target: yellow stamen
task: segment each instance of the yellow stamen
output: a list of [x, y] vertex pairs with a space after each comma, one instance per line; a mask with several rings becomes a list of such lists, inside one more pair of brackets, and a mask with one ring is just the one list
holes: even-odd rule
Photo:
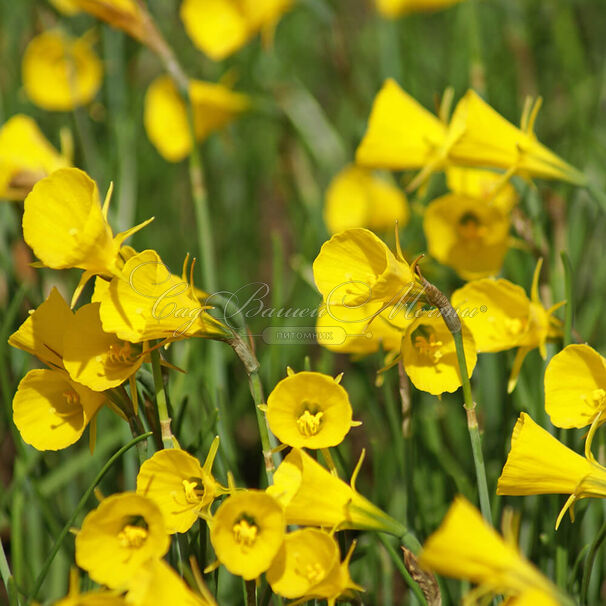
[[199, 495], [201, 483], [199, 479], [194, 479], [193, 481], [189, 480], [182, 480], [185, 496], [186, 501], [191, 504], [197, 504], [201, 499], [200, 495]]
[[442, 341], [437, 340], [434, 334], [430, 334], [428, 337], [417, 335], [415, 336], [414, 345], [420, 355], [429, 358], [432, 363], [437, 363], [443, 356], [443, 355], [440, 349], [443, 345]]
[[320, 429], [324, 413], [321, 410], [313, 415], [307, 408], [299, 417], [297, 420], [297, 425], [300, 432], [303, 436], [310, 437], [316, 435]]
[[109, 349], [108, 356], [108, 360], [113, 363], [118, 364], [127, 364], [132, 362], [133, 352], [131, 352], [131, 348], [129, 342], [124, 342], [121, 344], [112, 344]]
[[249, 548], [253, 546], [256, 540], [258, 533], [258, 527], [253, 523], [251, 524], [244, 518], [233, 526], [233, 532], [234, 540], [244, 548]]
[[118, 540], [121, 547], [137, 549], [141, 547], [146, 541], [148, 534], [147, 529], [140, 526], [126, 525], [118, 535]]

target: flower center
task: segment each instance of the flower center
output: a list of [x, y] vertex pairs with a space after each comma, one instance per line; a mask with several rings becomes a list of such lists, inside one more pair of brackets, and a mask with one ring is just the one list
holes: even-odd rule
[[432, 364], [436, 364], [443, 356], [441, 349], [444, 345], [442, 341], [437, 339], [433, 331], [425, 327], [421, 327], [413, 333], [413, 343], [420, 356], [429, 360]]
[[109, 348], [108, 354], [108, 358], [109, 362], [117, 364], [128, 364], [132, 362], [133, 354], [131, 350], [130, 344], [128, 342], [124, 342], [120, 344], [111, 344]]
[[584, 394], [580, 397], [589, 405], [597, 409], [601, 409], [605, 408], [606, 402], [606, 392], [603, 388], [595, 389], [589, 393]]
[[234, 539], [245, 551], [249, 548], [253, 546], [258, 535], [258, 528], [252, 519], [249, 521], [244, 517], [232, 527]]
[[517, 335], [521, 333], [523, 329], [523, 324], [521, 320], [517, 318], [506, 318], [505, 321], [505, 327], [508, 333], [512, 335]]
[[301, 564], [300, 562], [301, 558], [299, 553], [296, 553], [294, 557], [296, 563], [295, 572], [300, 576], [306, 579], [309, 583], [314, 584], [322, 580], [326, 576], [326, 571], [319, 562]]
[[184, 489], [185, 498], [188, 504], [198, 504], [202, 497], [204, 492], [204, 488], [200, 479], [198, 478], [191, 478], [188, 480], [182, 480], [182, 484]]
[[[68, 406], [73, 407], [77, 407], [80, 403], [80, 397], [76, 391], [72, 389], [67, 390], [62, 393]], [[62, 416], [65, 414], [71, 415], [74, 411], [69, 411], [66, 413], [62, 413], [58, 411], [58, 415]]]
[[303, 436], [310, 437], [316, 435], [320, 429], [324, 412], [319, 411], [314, 414], [313, 415], [307, 407], [297, 420], [297, 425], [300, 432]]
[[127, 524], [123, 528], [118, 535], [118, 540], [121, 547], [131, 549], [138, 549], [144, 544], [148, 536], [148, 531], [146, 528], [139, 526]]
[[482, 238], [485, 234], [486, 228], [475, 214], [471, 212], [465, 212], [458, 221], [457, 230], [461, 237], [466, 240], [476, 240]]

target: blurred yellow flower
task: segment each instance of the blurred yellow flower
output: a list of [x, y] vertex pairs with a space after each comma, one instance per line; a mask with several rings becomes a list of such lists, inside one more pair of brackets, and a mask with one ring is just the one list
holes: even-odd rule
[[556, 521], [556, 530], [564, 514], [579, 499], [589, 497], [606, 497], [606, 469], [597, 463], [589, 449], [592, 436], [588, 436], [586, 444], [586, 456], [583, 457], [565, 446], [543, 428], [536, 424], [528, 414], [522, 412], [513, 430], [510, 452], [497, 485], [497, 495], [570, 494]]
[[64, 348], [63, 359], [64, 365], [73, 380], [85, 385], [96, 392], [118, 387], [138, 371], [143, 361], [143, 354], [141, 348], [119, 339], [113, 334], [103, 331], [99, 313], [99, 303], [90, 303], [78, 309], [64, 335]]
[[390, 18], [395, 18], [408, 13], [430, 11], [446, 8], [463, 0], [375, 0], [378, 11], [384, 16]]
[[238, 50], [261, 30], [269, 38], [281, 16], [290, 9], [295, 0], [184, 0], [181, 5], [180, 14], [187, 33], [198, 48], [213, 60], [220, 61]]
[[316, 526], [340, 530], [348, 528], [366, 530], [376, 530], [400, 536], [406, 532], [402, 525], [378, 508], [355, 490], [355, 482], [362, 460], [358, 464], [349, 485], [332, 474], [301, 449], [293, 448], [274, 473], [274, 484], [267, 488], [267, 492], [276, 498], [284, 507], [287, 523], [305, 526]]
[[59, 31], [47, 31], [33, 38], [28, 45], [23, 56], [22, 69], [23, 84], [26, 94], [33, 103], [46, 110], [57, 111], [69, 111], [79, 106], [87, 104], [94, 98], [101, 85], [103, 69], [102, 64], [92, 48], [92, 38], [87, 34], [76, 40]]
[[151, 20], [137, 0], [71, 0], [78, 8], [87, 12], [117, 28], [124, 30], [130, 35], [142, 42], [146, 43], [150, 35]]
[[361, 587], [353, 582], [349, 574], [348, 565], [355, 543], [345, 559], [341, 564], [338, 544], [334, 538], [326, 532], [311, 528], [306, 528], [287, 534], [280, 550], [266, 576], [269, 583], [275, 593], [289, 599], [300, 598], [305, 601], [315, 599], [326, 599], [329, 606], [333, 606], [339, 597], [353, 597], [352, 590], [363, 591]]
[[231, 573], [242, 577], [247, 580], [254, 579], [267, 570], [276, 556], [283, 542], [286, 529], [284, 513], [280, 504], [266, 492], [255, 490], [238, 491], [226, 498], [217, 510], [210, 523], [210, 539], [218, 559]]
[[561, 322], [551, 314], [564, 303], [560, 302], [547, 309], [541, 303], [538, 292], [538, 281], [542, 263], [541, 259], [537, 264], [534, 274], [530, 300], [522, 288], [504, 279], [484, 279], [470, 282], [453, 293], [451, 300], [456, 309], [465, 313], [466, 322], [474, 338], [478, 352], [496, 352], [518, 347], [508, 385], [508, 392], [513, 392], [524, 358], [533, 348], [539, 348], [542, 357], [546, 359], [546, 341], [561, 335]]
[[[163, 157], [169, 162], [177, 162], [188, 156], [192, 147], [192, 142], [185, 103], [172, 80], [169, 76], [160, 76], [153, 81], [146, 92], [144, 107], [144, 125], [149, 139]], [[192, 80], [190, 84], [189, 93], [194, 115], [194, 128], [197, 141], [202, 141], [212, 132], [220, 129], [250, 107], [250, 100], [246, 95], [234, 92], [224, 85]]]
[[[441, 315], [426, 315], [416, 319], [409, 327], [402, 341], [402, 359], [405, 371], [416, 388], [438, 396], [445, 392], [455, 392], [461, 385], [461, 380], [454, 340]], [[462, 322], [463, 345], [468, 373], [470, 377], [475, 367], [477, 357], [473, 337], [466, 325]]]
[[163, 514], [167, 530], [170, 534], [187, 531], [198, 519], [209, 515], [210, 506], [217, 496], [225, 494], [229, 491], [220, 485], [212, 476], [212, 467], [218, 448], [219, 440], [215, 437], [203, 467], [198, 460], [184, 450], [176, 449], [168, 449], [160, 450], [142, 464], [137, 477], [137, 493], [145, 496], [155, 502]]
[[508, 596], [523, 596], [531, 592], [535, 595], [543, 595], [547, 602], [536, 602], [536, 604], [558, 604], [556, 587], [519, 553], [511, 528], [507, 530], [507, 541], [497, 534], [483, 518], [479, 511], [464, 498], [460, 496], [455, 499], [441, 525], [426, 541], [419, 559], [421, 565], [443, 575], [468, 580], [480, 586], [468, 593], [464, 600], [465, 604], [489, 602], [486, 598], [492, 594], [504, 594]]
[[90, 512], [85, 518], [75, 540], [76, 556], [77, 565], [88, 572], [90, 579], [114, 589], [122, 589], [127, 587], [141, 566], [152, 560], [160, 560], [168, 550], [170, 542], [161, 512], [153, 501], [131, 492], [127, 492], [113, 495], [103, 500], [96, 509]]
[[282, 443], [299, 448], [305, 447], [313, 449], [326, 448], [340, 444], [351, 427], [360, 424], [352, 420], [352, 410], [347, 391], [339, 384], [340, 376], [336, 379], [323, 373], [305, 371], [294, 374], [291, 370], [288, 376], [278, 383], [268, 397], [266, 413], [270, 429]]
[[8, 120], [0, 129], [0, 198], [7, 198], [17, 200], [21, 200], [27, 195], [35, 183], [55, 170], [69, 166], [72, 159], [58, 152], [48, 141], [44, 136], [33, 119], [23, 114], [17, 114]]
[[586, 181], [584, 175], [565, 162], [538, 141], [533, 129], [537, 114], [541, 104], [540, 98], [534, 105], [527, 103], [521, 121], [521, 128], [515, 127], [491, 107], [473, 90], [469, 90], [456, 106], [449, 127], [456, 135], [456, 140], [449, 153], [452, 163], [469, 166], [498, 168], [506, 171], [506, 176], [519, 175], [526, 178], [536, 177], [562, 180], [578, 185], [584, 185]]
[[83, 593], [80, 593], [79, 586], [79, 575], [77, 567], [73, 567], [70, 571], [70, 577], [68, 594], [62, 599], [54, 603], [54, 606], [126, 606], [127, 603], [123, 597], [119, 595], [114, 591], [110, 591], [99, 589]]
[[404, 226], [408, 222], [410, 214], [406, 197], [400, 189], [391, 183], [375, 175], [370, 171], [360, 167], [352, 166], [347, 166], [333, 178], [326, 192], [324, 211], [324, 220], [330, 232], [334, 234], [350, 228], [365, 227], [377, 231], [392, 230], [397, 221], [399, 226]]
[[499, 273], [509, 245], [509, 236], [510, 220], [508, 215], [504, 213], [495, 205], [490, 205], [473, 198], [458, 194], [447, 194], [434, 200], [427, 206], [423, 221], [423, 229], [427, 240], [429, 252], [437, 261], [454, 269], [463, 279], [470, 280], [488, 277]]
[[584, 344], [578, 345], [574, 344], [566, 347], [551, 359], [545, 371], [545, 409], [554, 425], [563, 428], [581, 428], [592, 424], [606, 409], [606, 359], [591, 347]]
[[78, 0], [50, 0], [50, 3], [60, 12], [65, 15], [70, 16], [77, 14], [80, 10], [78, 4]]

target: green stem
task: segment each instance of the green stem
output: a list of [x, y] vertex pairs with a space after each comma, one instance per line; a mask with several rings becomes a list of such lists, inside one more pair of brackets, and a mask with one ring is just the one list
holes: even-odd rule
[[18, 595], [16, 588], [15, 581], [12, 575], [4, 549], [4, 545], [0, 539], [0, 575], [6, 588], [9, 599], [9, 605], [11, 606], [19, 604]]
[[162, 440], [164, 448], [173, 448], [173, 443], [171, 427], [171, 418], [169, 417], [165, 387], [160, 364], [160, 354], [157, 348], [151, 351], [152, 370], [156, 397], [156, 404], [160, 421]]
[[606, 211], [606, 194], [602, 190], [598, 188], [594, 185], [590, 183], [587, 183], [586, 186], [587, 189], [592, 198], [597, 202], [602, 211]]
[[84, 493], [72, 514], [58, 536], [47, 558], [41, 571], [36, 580], [35, 587], [28, 599], [28, 603], [36, 599], [46, 576], [54, 559], [70, 529], [74, 524], [77, 517], [86, 504], [91, 495], [96, 487], [116, 461], [127, 451], [135, 445], [151, 436], [151, 431], [135, 438], [118, 450], [105, 464], [101, 469], [91, 484]]
[[249, 580], [245, 581], [245, 585], [246, 603], [247, 606], [257, 606], [256, 580], [252, 579], [254, 580]]
[[565, 283], [565, 295], [566, 299], [564, 331], [563, 337], [564, 347], [572, 343], [572, 330], [574, 307], [573, 303], [572, 282], [572, 267], [570, 259], [566, 252], [562, 251], [561, 253], [561, 257], [564, 269]]
[[591, 575], [596, 555], [602, 543], [606, 537], [606, 520], [602, 525], [592, 543], [584, 565], [581, 589], [581, 604], [587, 604], [587, 597]]

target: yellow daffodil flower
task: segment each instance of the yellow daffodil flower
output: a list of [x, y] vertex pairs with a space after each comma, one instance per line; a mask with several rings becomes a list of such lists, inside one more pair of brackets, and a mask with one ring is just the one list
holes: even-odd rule
[[0, 197], [17, 200], [23, 200], [37, 181], [56, 170], [70, 165], [71, 159], [65, 155], [58, 152], [48, 141], [44, 136], [33, 119], [23, 114], [17, 114], [8, 120], [0, 129]]
[[556, 521], [556, 530], [565, 512], [570, 508], [572, 518], [573, 514], [572, 506], [579, 499], [589, 497], [606, 497], [606, 469], [597, 463], [590, 450], [595, 424], [587, 438], [584, 457], [569, 449], [544, 429], [535, 423], [529, 415], [522, 412], [513, 430], [510, 452], [497, 485], [497, 495], [570, 494]]
[[79, 9], [87, 12], [115, 27], [123, 30], [141, 42], [145, 43], [149, 40], [151, 23], [149, 16], [145, 12], [141, 5], [135, 0], [71, 0]]
[[[158, 151], [167, 161], [177, 162], [188, 156], [193, 146], [187, 115], [187, 108], [175, 85], [169, 76], [160, 76], [153, 81], [146, 92], [144, 110], [144, 124], [148, 137]], [[194, 115], [194, 128], [197, 141], [203, 141], [211, 133], [223, 127], [249, 108], [250, 102], [247, 96], [233, 91], [224, 85], [192, 80], [190, 84], [189, 93]]]
[[492, 594], [503, 594], [514, 597], [532, 594], [545, 596], [548, 602], [536, 602], [536, 604], [558, 604], [556, 587], [522, 556], [517, 546], [511, 529], [507, 529], [505, 540], [494, 531], [483, 518], [479, 511], [465, 499], [459, 496], [455, 499], [441, 525], [426, 541], [419, 559], [422, 566], [443, 575], [468, 580], [480, 586], [468, 593], [464, 600], [464, 604], [485, 603], [486, 598]]
[[[436, 311], [434, 315], [426, 315], [417, 319], [410, 325], [402, 342], [402, 359], [405, 371], [416, 388], [438, 396], [445, 392], [455, 392], [461, 385], [461, 380], [454, 339], [443, 319]], [[473, 336], [466, 325], [462, 322], [464, 352], [469, 376], [473, 373], [477, 358]]]
[[286, 528], [286, 524], [283, 509], [276, 499], [263, 491], [247, 490], [235, 493], [225, 499], [214, 515], [210, 523], [210, 539], [218, 559], [231, 573], [242, 577], [246, 580], [255, 579], [270, 567], [283, 542]]
[[101, 85], [103, 71], [101, 62], [92, 48], [92, 39], [89, 34], [75, 40], [60, 31], [47, 31], [33, 38], [28, 45], [23, 56], [22, 69], [23, 83], [26, 94], [33, 103], [46, 110], [57, 111], [69, 111], [79, 106], [88, 104], [95, 96]]
[[538, 292], [538, 281], [542, 260], [538, 261], [534, 274], [530, 300], [522, 288], [504, 279], [484, 279], [470, 282], [453, 293], [451, 300], [454, 307], [466, 313], [466, 323], [473, 335], [478, 352], [496, 352], [518, 347], [508, 385], [508, 392], [511, 393], [515, 387], [524, 358], [533, 348], [539, 348], [542, 358], [546, 358], [546, 340], [561, 336], [561, 322], [551, 314], [565, 302], [561, 302], [547, 309], [541, 303]]
[[171, 274], [155, 251], [147, 250], [130, 257], [125, 263], [120, 275], [115, 277], [110, 282], [97, 278], [92, 300], [100, 303], [100, 314], [103, 330], [131, 343], [136, 343], [156, 339], [172, 341], [192, 337], [215, 338], [220, 340], [228, 336], [226, 327], [206, 313], [208, 306], [202, 305], [197, 296], [198, 292], [186, 275], [187, 257], [184, 266], [182, 278]]
[[368, 229], [355, 228], [333, 235], [329, 241], [324, 243], [313, 264], [313, 272], [316, 285], [322, 295], [327, 306], [353, 306], [378, 302], [393, 305], [401, 302], [405, 303], [421, 291], [422, 287], [404, 258], [398, 244], [396, 255], [392, 253], [384, 242]]
[[329, 231], [333, 234], [350, 228], [361, 227], [366, 227], [372, 230], [381, 231], [392, 229], [397, 222], [400, 227], [407, 224], [410, 214], [406, 197], [402, 191], [390, 182], [376, 176], [369, 170], [354, 166], [346, 166], [331, 182], [326, 193], [324, 211], [324, 219]]
[[156, 452], [152, 457], [143, 463], [137, 477], [137, 493], [145, 496], [155, 502], [163, 513], [168, 533], [186, 532], [201, 517], [208, 517], [210, 506], [217, 496], [228, 493], [228, 489], [221, 486], [212, 476], [212, 467], [220, 441], [215, 437], [203, 467], [198, 460], [184, 450], [176, 449], [167, 449]]
[[266, 575], [268, 582], [275, 593], [289, 599], [300, 598], [305, 601], [315, 599], [326, 599], [329, 606], [334, 606], [338, 597], [352, 597], [352, 590], [363, 591], [361, 587], [353, 582], [349, 574], [349, 563], [355, 543], [345, 559], [341, 564], [339, 548], [334, 538], [325, 532], [310, 527], [287, 534], [278, 554]]
[[402, 15], [415, 12], [422, 12], [438, 10], [446, 8], [463, 0], [375, 0], [377, 9], [382, 16], [389, 18], [396, 18]]
[[78, 5], [78, 0], [50, 0], [50, 2], [58, 11], [67, 16], [72, 16], [80, 12], [80, 9]]
[[[563, 428], [581, 428], [590, 425], [606, 411], [606, 359], [589, 346], [584, 344], [578, 345], [574, 344], [566, 347], [551, 359], [545, 372], [545, 409], [554, 425]], [[604, 423], [603, 417], [599, 422]]]
[[113, 495], [103, 500], [96, 509], [90, 512], [85, 518], [75, 540], [76, 562], [79, 567], [87, 571], [91, 579], [113, 589], [121, 589], [126, 588], [141, 566], [152, 560], [160, 560], [168, 550], [170, 541], [161, 512], [153, 501], [135, 493], [126, 492]]
[[184, 0], [181, 5], [180, 14], [187, 33], [198, 48], [213, 60], [220, 61], [237, 51], [261, 30], [269, 38], [280, 17], [291, 8], [294, 0]]
[[266, 491], [280, 501], [284, 508], [287, 523], [308, 526], [326, 527], [338, 530], [350, 528], [357, 529], [376, 530], [401, 536], [405, 530], [401, 525], [361, 495], [355, 489], [355, 483], [362, 461], [362, 456], [355, 470], [349, 485], [332, 474], [301, 449], [293, 448], [275, 472], [272, 485]]
[[73, 380], [85, 385], [95, 391], [102, 391], [119, 386], [137, 372], [143, 361], [143, 354], [141, 348], [119, 339], [113, 334], [103, 331], [99, 313], [100, 303], [90, 303], [78, 309], [64, 335], [64, 348], [63, 359], [64, 365]]
[[449, 150], [449, 156], [453, 164], [480, 167], [498, 168], [506, 171], [505, 179], [516, 174], [526, 178], [535, 177], [562, 180], [578, 185], [584, 185], [586, 181], [584, 176], [540, 143], [534, 133], [534, 125], [541, 102], [540, 98], [535, 104], [527, 103], [522, 117], [520, 129], [514, 126], [491, 107], [473, 90], [469, 90], [456, 106], [449, 127], [456, 136], [456, 140]]
[[447, 194], [432, 201], [426, 209], [423, 221], [423, 229], [427, 240], [429, 252], [437, 261], [454, 269], [463, 279], [470, 280], [493, 276], [499, 272], [509, 245], [509, 236], [510, 220], [508, 215], [501, 212], [496, 205], [489, 205], [472, 198], [458, 194]]
[[278, 383], [268, 397], [266, 412], [268, 424], [271, 430], [281, 442], [290, 446], [315, 449], [326, 448], [340, 444], [351, 427], [360, 423], [352, 421], [352, 409], [347, 392], [339, 383], [341, 376], [335, 379], [322, 373], [305, 371], [296, 373], [289, 369], [289, 375]]

